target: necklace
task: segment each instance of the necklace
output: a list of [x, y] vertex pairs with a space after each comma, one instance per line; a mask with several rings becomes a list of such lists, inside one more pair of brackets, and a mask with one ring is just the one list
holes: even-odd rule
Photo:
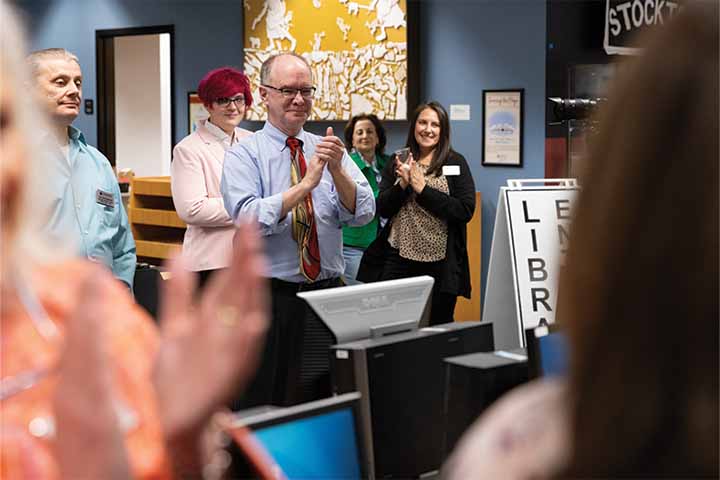
[[[48, 315], [46, 311], [39, 301], [33, 290], [29, 287], [20, 274], [16, 275], [15, 289], [21, 303], [27, 312], [35, 328], [41, 336], [47, 340], [52, 340], [58, 337], [59, 333], [58, 328]], [[52, 370], [45, 368], [27, 370], [19, 373], [13, 376], [5, 377], [0, 380], [0, 402], [30, 388], [36, 384], [43, 378], [49, 374]]]
[[[20, 301], [30, 317], [34, 326], [41, 336], [47, 340], [55, 340], [59, 335], [59, 329], [49, 316], [32, 289], [27, 282], [23, 282], [20, 275], [16, 275], [17, 281], [15, 285], [16, 292]], [[56, 368], [39, 368], [27, 370], [13, 376], [0, 379], [0, 401], [10, 398], [38, 384], [41, 380], [54, 372]], [[118, 420], [120, 428], [125, 432], [136, 428], [139, 424], [139, 416], [122, 398], [114, 397], [112, 401]], [[34, 436], [40, 438], [55, 436], [55, 421], [52, 415], [34, 417], [28, 424], [28, 431]]]

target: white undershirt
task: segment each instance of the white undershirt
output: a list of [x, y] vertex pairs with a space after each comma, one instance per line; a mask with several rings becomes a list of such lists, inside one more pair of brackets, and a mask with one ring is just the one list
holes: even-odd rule
[[72, 167], [70, 163], [69, 150], [70, 146], [68, 142], [67, 144], [63, 145], [60, 145], [60, 149], [68, 164], [68, 165]]

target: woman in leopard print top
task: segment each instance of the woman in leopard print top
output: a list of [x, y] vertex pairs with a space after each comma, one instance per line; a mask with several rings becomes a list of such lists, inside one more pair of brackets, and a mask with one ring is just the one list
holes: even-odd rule
[[378, 214], [390, 219], [380, 236], [375, 250], [381, 249], [384, 259], [380, 279], [386, 280], [430, 274], [435, 280], [432, 298], [431, 324], [451, 322], [458, 294], [469, 298], [471, 290], [466, 240], [466, 225], [472, 217], [475, 209], [475, 185], [465, 158], [451, 148], [448, 114], [440, 104], [434, 101], [420, 106], [414, 112], [407, 141], [412, 154], [407, 163], [389, 162], [384, 170], [377, 203]]

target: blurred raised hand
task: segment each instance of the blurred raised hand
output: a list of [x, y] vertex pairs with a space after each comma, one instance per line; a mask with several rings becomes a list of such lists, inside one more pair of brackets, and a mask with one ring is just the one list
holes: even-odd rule
[[195, 275], [184, 269], [180, 257], [170, 262], [171, 278], [164, 283], [160, 308], [161, 341], [155, 368], [154, 377], [163, 424], [172, 455], [182, 455], [186, 464], [183, 468], [196, 469], [197, 465], [192, 465], [190, 459], [199, 452], [191, 450], [200, 448], [198, 442], [213, 413], [246, 386], [256, 369], [263, 346], [265, 333], [269, 323], [268, 290], [264, 276], [265, 260], [261, 250], [260, 238], [255, 224], [247, 222], [239, 226], [235, 236], [232, 263], [227, 270], [215, 274], [199, 299], [195, 296], [196, 282]]

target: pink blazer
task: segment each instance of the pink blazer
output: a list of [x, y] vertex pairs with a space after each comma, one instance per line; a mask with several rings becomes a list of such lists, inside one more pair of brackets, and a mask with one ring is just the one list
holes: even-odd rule
[[[222, 142], [205, 127], [202, 121], [196, 131], [183, 139], [174, 148], [171, 169], [171, 188], [175, 208], [180, 218], [188, 224], [183, 243], [183, 254], [187, 268], [193, 271], [209, 270], [227, 267], [230, 262], [234, 229], [232, 221], [224, 207], [220, 191], [220, 184], [225, 153]], [[235, 141], [253, 133], [243, 129], [235, 128]]]

